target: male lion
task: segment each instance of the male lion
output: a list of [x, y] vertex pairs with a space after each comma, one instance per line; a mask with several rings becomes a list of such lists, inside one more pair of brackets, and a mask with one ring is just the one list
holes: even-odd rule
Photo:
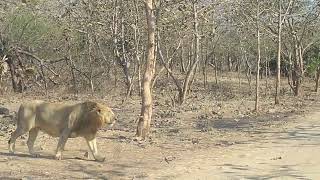
[[14, 154], [15, 143], [16, 139], [27, 132], [29, 132], [29, 136], [27, 142], [28, 149], [30, 154], [37, 157], [40, 154], [36, 154], [33, 147], [39, 130], [41, 130], [54, 137], [59, 137], [59, 141], [57, 146], [55, 158], [60, 160], [62, 155], [61, 154], [68, 138], [80, 137], [84, 137], [95, 160], [100, 161], [104, 161], [105, 157], [99, 156], [96, 143], [96, 136], [97, 130], [106, 124], [112, 126], [115, 121], [115, 116], [112, 110], [103, 104], [89, 101], [73, 105], [53, 103], [49, 103], [41, 101], [32, 101], [30, 102], [24, 103], [19, 107], [17, 122], [17, 129], [13, 132], [9, 141], [9, 152]]

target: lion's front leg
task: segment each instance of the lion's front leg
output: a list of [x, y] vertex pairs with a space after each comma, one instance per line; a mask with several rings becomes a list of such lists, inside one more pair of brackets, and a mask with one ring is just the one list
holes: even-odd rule
[[62, 158], [62, 152], [64, 149], [65, 143], [66, 145], [67, 140], [70, 135], [71, 132], [69, 128], [66, 128], [61, 134], [59, 138], [59, 141], [57, 146], [55, 158], [58, 160], [61, 160]]
[[105, 159], [106, 158], [100, 155], [99, 154], [97, 149], [96, 138], [90, 139], [86, 138], [87, 143], [92, 154], [95, 160], [98, 161], [103, 162]]

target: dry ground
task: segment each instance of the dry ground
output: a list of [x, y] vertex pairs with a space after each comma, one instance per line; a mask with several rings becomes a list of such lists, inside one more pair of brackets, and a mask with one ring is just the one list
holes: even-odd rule
[[98, 149], [108, 158], [105, 162], [99, 163], [85, 157], [87, 146], [83, 138], [69, 139], [63, 160], [57, 161], [52, 158], [58, 140], [41, 133], [35, 143], [41, 154], [41, 158], [33, 158], [28, 155], [25, 136], [17, 140], [17, 155], [8, 155], [7, 144], [10, 134], [14, 128], [14, 122], [8, 117], [0, 118], [0, 179], [123, 179], [266, 179], [315, 179], [320, 178], [320, 158], [313, 155], [320, 150], [320, 105], [317, 100], [317, 96], [306, 89], [305, 95], [301, 98], [294, 98], [284, 89], [287, 95], [282, 96], [283, 103], [277, 106], [273, 106], [272, 89], [266, 91], [262, 88], [263, 95], [261, 105], [261, 111], [258, 115], [252, 111], [254, 105], [253, 96], [249, 92], [245, 81], [238, 87], [236, 80], [227, 75], [220, 79], [220, 85], [210, 84], [207, 89], [195, 88], [186, 104], [182, 106], [173, 106], [169, 96], [174, 96], [169, 88], [160, 88], [155, 97], [155, 107], [152, 136], [148, 141], [140, 143], [133, 140], [140, 104], [138, 97], [134, 97], [123, 104], [117, 95], [100, 96], [98, 97], [82, 96], [75, 100], [66, 95], [62, 96], [53, 94], [49, 97], [26, 95], [7, 96], [0, 98], [1, 106], [9, 108], [11, 112], [16, 111], [20, 103], [32, 99], [45, 99], [49, 101], [78, 101], [88, 99], [93, 99], [105, 102], [114, 108], [120, 119], [113, 130], [104, 129], [98, 133]]

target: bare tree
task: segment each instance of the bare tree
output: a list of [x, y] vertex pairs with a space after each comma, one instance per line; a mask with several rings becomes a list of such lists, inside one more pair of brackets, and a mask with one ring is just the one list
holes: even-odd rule
[[280, 92], [281, 71], [281, 46], [282, 40], [281, 42], [282, 34], [282, 24], [284, 23], [286, 16], [288, 13], [292, 3], [292, 0], [290, 0], [289, 4], [286, 9], [286, 11], [284, 15], [282, 15], [282, 0], [279, 0], [278, 8], [278, 29], [277, 33], [278, 39], [277, 59], [277, 68], [276, 85], [275, 102], [275, 104], [279, 104], [280, 102], [279, 96]]
[[259, 97], [260, 79], [260, 65], [261, 57], [260, 40], [260, 8], [260, 0], [257, 0], [257, 16], [256, 20], [257, 32], [257, 50], [258, 54], [257, 61], [256, 84], [256, 92], [255, 107], [255, 111], [259, 111]]
[[156, 62], [155, 55], [155, 22], [154, 5], [154, 1], [152, 0], [146, 0], [145, 5], [147, 24], [148, 35], [147, 52], [146, 65], [144, 74], [143, 78], [142, 95], [142, 104], [140, 116], [138, 123], [136, 135], [139, 138], [145, 139], [149, 134], [152, 115], [152, 110], [153, 106], [152, 101], [152, 94], [151, 87], [152, 81], [155, 71], [155, 60]]

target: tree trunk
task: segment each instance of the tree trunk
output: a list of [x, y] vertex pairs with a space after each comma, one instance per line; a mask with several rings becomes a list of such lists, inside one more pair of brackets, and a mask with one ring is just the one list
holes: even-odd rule
[[8, 59], [6, 61], [9, 67], [10, 73], [11, 75], [12, 85], [14, 92], [21, 93], [23, 92], [23, 84], [20, 76], [18, 72], [17, 74], [17, 70], [16, 66], [13, 61], [12, 56], [7, 56]]
[[318, 95], [319, 88], [319, 84], [320, 74], [320, 67], [318, 67], [316, 74], [316, 82], [315, 91]]
[[184, 50], [183, 45], [182, 45], [180, 53], [180, 58], [181, 68], [181, 72], [184, 73], [186, 72], [186, 68], [184, 62], [184, 56], [183, 58]]
[[185, 69], [187, 70], [185, 71], [189, 71], [190, 67], [192, 63], [192, 59], [193, 55], [192, 56], [193, 47], [193, 43], [192, 43], [189, 49], [188, 54], [188, 60], [187, 65]]
[[227, 64], [228, 70], [230, 73], [232, 70], [232, 61], [229, 51], [228, 53], [227, 60], [228, 66]]
[[215, 53], [216, 43], [214, 40], [214, 39], [216, 35], [215, 18], [214, 13], [212, 13], [212, 25], [211, 29], [212, 37], [211, 41], [212, 45], [211, 43], [212, 49], [212, 58], [211, 65], [215, 66], [214, 67], [215, 84], [217, 85], [218, 83], [218, 65]]
[[[207, 88], [208, 82], [207, 74], [208, 58], [208, 49], [206, 49], [205, 54], [202, 54], [203, 60], [202, 58], [203, 64], [203, 78], [204, 88]], [[208, 42], [207, 40], [207, 45], [206, 45], [208, 48]], [[203, 47], [202, 48], [203, 50]]]
[[116, 60], [113, 60], [114, 74], [114, 86], [117, 87], [118, 80], [117, 65], [117, 52], [118, 54], [117, 48], [118, 40], [117, 36], [118, 32], [118, 13], [119, 15], [118, 8], [118, 2], [119, 1], [115, 0], [113, 5], [114, 7], [113, 15], [112, 20], [112, 27], [113, 29], [112, 33], [114, 46], [113, 49], [113, 54]]
[[269, 81], [268, 83], [269, 76], [268, 71], [269, 73], [269, 64], [268, 57], [266, 57], [265, 64], [265, 93], [266, 97], [268, 95]]
[[255, 111], [258, 112], [259, 110], [259, 96], [260, 80], [260, 63], [261, 59], [260, 42], [260, 33], [259, 20], [260, 8], [260, 4], [259, 0], [257, 0], [257, 31], [257, 47], [258, 55], [257, 62], [257, 66], [256, 83], [256, 89], [255, 106]]
[[140, 17], [139, 15], [138, 0], [134, 0], [135, 10], [135, 24], [134, 33], [135, 51], [135, 57], [137, 66], [138, 76], [138, 84], [139, 88], [138, 92], [140, 96], [141, 94], [141, 73], [141, 65], [140, 54], [139, 50], [140, 38], [138, 38], [138, 25]]
[[280, 93], [280, 89], [281, 71], [281, 42], [282, 24], [282, 20], [281, 9], [282, 4], [280, 0], [279, 1], [279, 5], [278, 24], [278, 45], [277, 62], [277, 68], [276, 85], [275, 102], [275, 104], [280, 104], [280, 100], [279, 97]]
[[217, 86], [218, 82], [218, 65], [217, 60], [215, 54], [213, 58], [214, 62], [214, 69], [215, 83]]
[[154, 4], [153, 0], [146, 0], [145, 3], [146, 14], [147, 24], [148, 36], [147, 51], [146, 68], [145, 70], [143, 79], [142, 104], [140, 117], [138, 123], [136, 135], [138, 138], [145, 139], [149, 134], [152, 115], [152, 98], [151, 83], [154, 75], [155, 69], [155, 18], [153, 6]]
[[249, 90], [251, 95], [251, 88], [252, 90], [251, 83], [251, 77], [252, 71], [251, 73], [252, 69], [251, 71], [251, 66], [249, 62], [246, 54], [243, 56], [245, 56], [246, 68], [246, 76], [249, 86]]
[[295, 55], [294, 64], [294, 68], [293, 72], [294, 72], [293, 80], [294, 94], [295, 96], [299, 96], [301, 95], [303, 91], [302, 86], [302, 80], [304, 75], [303, 64], [303, 58], [301, 50], [302, 48], [300, 43], [297, 37], [298, 36], [295, 36], [294, 41], [294, 49]]
[[241, 89], [241, 60], [239, 57], [237, 60], [237, 67], [238, 77], [238, 81], [239, 89]]
[[185, 79], [183, 85], [183, 89], [182, 94], [179, 95], [179, 103], [182, 104], [183, 104], [186, 98], [188, 90], [189, 90], [189, 84], [193, 74], [196, 73], [195, 71], [199, 61], [199, 52], [200, 46], [199, 48], [200, 42], [200, 41], [198, 29], [198, 15], [196, 2], [194, 2], [193, 5], [194, 31], [195, 43], [194, 60], [192, 64], [192, 65], [188, 71]]

